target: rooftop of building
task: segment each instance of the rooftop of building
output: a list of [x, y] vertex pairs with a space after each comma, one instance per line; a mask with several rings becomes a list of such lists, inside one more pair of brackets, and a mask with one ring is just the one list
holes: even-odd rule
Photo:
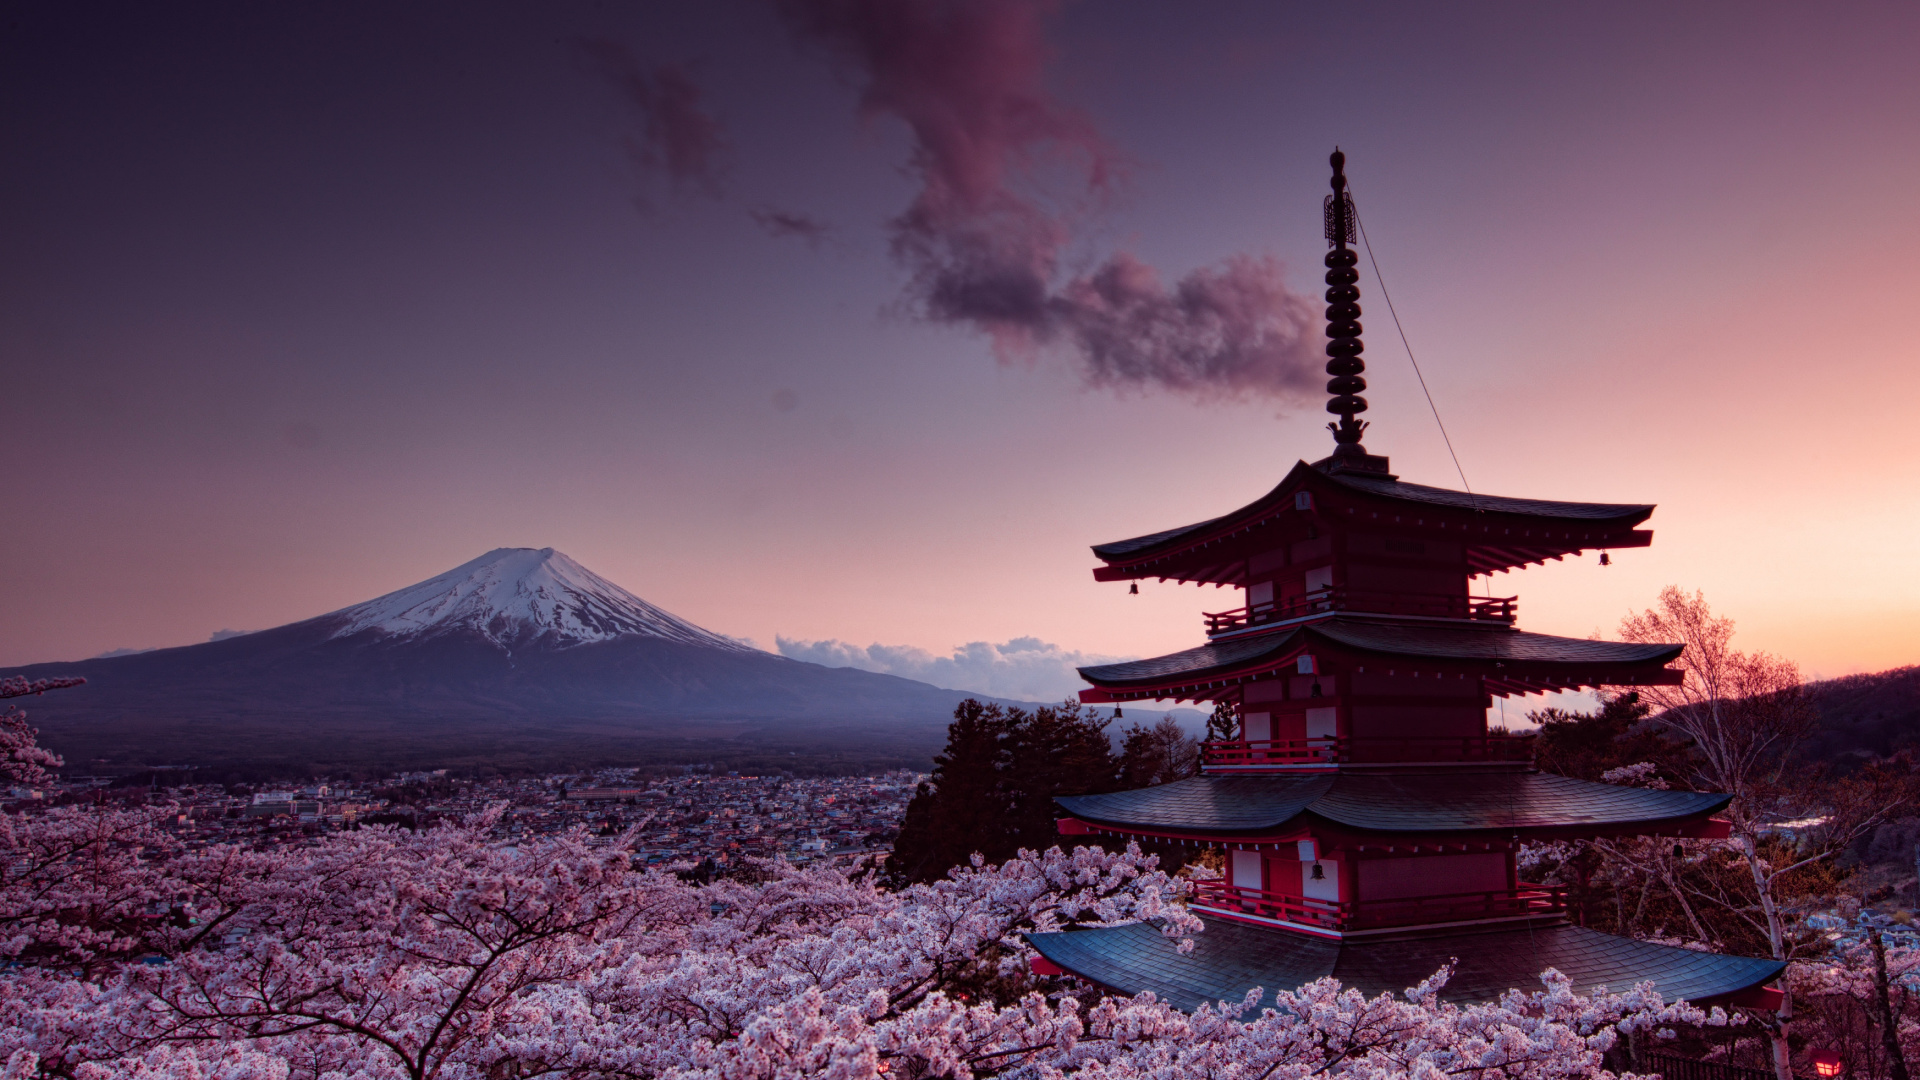
[[1258, 525], [1295, 510], [1294, 494], [1301, 491], [1349, 494], [1417, 510], [1422, 508], [1536, 522], [1543, 530], [1558, 526], [1566, 533], [1578, 529], [1584, 539], [1598, 533], [1625, 532], [1652, 515], [1655, 505], [1578, 502], [1487, 495], [1405, 482], [1392, 475], [1339, 471], [1300, 461], [1279, 484], [1262, 497], [1227, 514], [1193, 524], [1094, 546], [1091, 550], [1105, 562], [1132, 562], [1174, 552], [1186, 545]]
[[1071, 816], [1089, 824], [1131, 830], [1224, 838], [1278, 835], [1319, 825], [1347, 831], [1417, 838], [1423, 834], [1499, 833], [1575, 829], [1583, 835], [1701, 822], [1730, 803], [1729, 795], [1627, 787], [1579, 780], [1548, 773], [1487, 770], [1451, 769], [1421, 772], [1359, 772], [1234, 776], [1205, 775], [1130, 791], [1056, 798], [1055, 802]]
[[1185, 955], [1153, 925], [1141, 924], [1029, 936], [1029, 941], [1051, 963], [1124, 995], [1150, 991], [1184, 1011], [1219, 1002], [1237, 1003], [1255, 986], [1266, 991], [1262, 1004], [1272, 1004], [1274, 994], [1328, 976], [1368, 995], [1404, 992], [1450, 962], [1456, 967], [1440, 995], [1444, 1000], [1470, 1004], [1494, 1000], [1510, 988], [1539, 987], [1541, 973], [1551, 966], [1570, 978], [1574, 991], [1587, 994], [1602, 986], [1617, 993], [1650, 978], [1665, 998], [1711, 1003], [1735, 998], [1778, 976], [1786, 965], [1775, 961], [1715, 954], [1633, 940], [1565, 924], [1466, 930], [1361, 941], [1334, 941], [1214, 917]]
[[1341, 612], [1318, 620], [1280, 627], [1271, 632], [1221, 640], [1165, 656], [1078, 669], [1082, 677], [1099, 688], [1158, 686], [1188, 680], [1246, 673], [1322, 643], [1344, 652], [1404, 661], [1462, 661], [1590, 669], [1609, 666], [1622, 669], [1616, 677], [1621, 684], [1632, 682], [1628, 668], [1659, 667], [1681, 654], [1682, 645], [1625, 643], [1561, 637], [1520, 631], [1495, 623], [1456, 624], [1402, 623]]

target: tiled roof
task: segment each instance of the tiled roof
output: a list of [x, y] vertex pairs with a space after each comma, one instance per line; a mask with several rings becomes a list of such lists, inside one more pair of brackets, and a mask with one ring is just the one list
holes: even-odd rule
[[1173, 677], [1236, 669], [1268, 657], [1278, 657], [1290, 650], [1303, 633], [1302, 628], [1296, 627], [1284, 633], [1230, 639], [1158, 657], [1120, 663], [1079, 668], [1078, 672], [1086, 681], [1102, 686], [1136, 682], [1154, 682]]
[[1605, 826], [1703, 818], [1727, 806], [1732, 796], [1714, 793], [1654, 790], [1579, 780], [1550, 773], [1513, 772], [1460, 775], [1440, 772], [1376, 774], [1342, 773], [1329, 792], [1310, 807], [1314, 814], [1354, 829], [1394, 831], [1416, 822], [1419, 829], [1436, 831], [1588, 825]]
[[1304, 815], [1349, 829], [1400, 834], [1439, 833], [1588, 826], [1611, 827], [1701, 819], [1727, 806], [1730, 795], [1654, 790], [1583, 781], [1547, 773], [1447, 770], [1409, 773], [1353, 772], [1248, 776], [1201, 776], [1132, 791], [1056, 798], [1056, 802], [1071, 816], [1096, 824], [1177, 832], [1270, 835]]
[[1616, 521], [1650, 515], [1655, 506], [1647, 504], [1619, 504], [1566, 502], [1485, 495], [1409, 483], [1378, 476], [1344, 472], [1331, 475], [1329, 479], [1343, 487], [1388, 498], [1461, 509], [1560, 519], [1591, 521]]
[[1084, 679], [1101, 687], [1160, 682], [1175, 678], [1236, 670], [1291, 651], [1304, 636], [1363, 652], [1408, 659], [1461, 660], [1568, 665], [1626, 665], [1663, 664], [1682, 652], [1682, 645], [1624, 643], [1560, 637], [1524, 632], [1501, 626], [1468, 626], [1394, 623], [1379, 620], [1338, 616], [1276, 633], [1235, 638], [1156, 658], [1077, 669]]
[[1363, 651], [1413, 658], [1490, 660], [1560, 664], [1633, 664], [1669, 661], [1683, 652], [1682, 644], [1642, 644], [1571, 638], [1526, 632], [1504, 627], [1446, 626], [1391, 623], [1373, 620], [1336, 618], [1306, 626], [1307, 632]]
[[1205, 531], [1235, 515], [1229, 515], [1151, 534], [1094, 546], [1092, 549], [1096, 555], [1104, 559], [1113, 559], [1151, 548], [1188, 534]]
[[1156, 827], [1171, 831], [1270, 832], [1295, 818], [1328, 793], [1336, 777], [1326, 773], [1258, 776], [1201, 776], [1131, 791], [1055, 798], [1055, 802], [1070, 815], [1091, 822], [1121, 826]]
[[1302, 461], [1274, 489], [1253, 502], [1227, 514], [1193, 524], [1095, 546], [1091, 549], [1101, 559], [1113, 561], [1165, 546], [1187, 536], [1203, 534], [1236, 519], [1259, 516], [1281, 502], [1286, 494], [1305, 486], [1308, 474], [1358, 493], [1410, 503], [1454, 509], [1565, 521], [1606, 522], [1621, 527], [1630, 526], [1652, 514], [1654, 505], [1569, 502], [1494, 496], [1408, 483], [1375, 475], [1342, 472], [1328, 475]]
[[1254, 986], [1266, 990], [1262, 1004], [1271, 1004], [1275, 990], [1288, 990], [1329, 975], [1367, 994], [1402, 993], [1451, 960], [1458, 963], [1441, 997], [1459, 1003], [1488, 1002], [1507, 989], [1538, 990], [1540, 972], [1551, 966], [1569, 977], [1576, 992], [1591, 993], [1599, 985], [1618, 992], [1649, 978], [1666, 999], [1682, 998], [1697, 1002], [1736, 994], [1776, 978], [1785, 965], [1775, 961], [1707, 953], [1631, 940], [1569, 925], [1510, 928], [1382, 940], [1334, 941], [1222, 919], [1212, 919], [1185, 956], [1153, 926], [1143, 924], [1029, 936], [1030, 942], [1047, 960], [1123, 995], [1150, 991], [1184, 1011], [1220, 1001], [1237, 1002]]

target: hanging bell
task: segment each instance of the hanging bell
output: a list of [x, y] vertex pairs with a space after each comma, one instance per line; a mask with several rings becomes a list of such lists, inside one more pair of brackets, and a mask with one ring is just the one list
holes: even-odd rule
[[1116, 706], [1113, 714], [1115, 719], [1119, 719], [1123, 718], [1123, 712], [1120, 706]]
[[1684, 860], [1685, 856], [1685, 850], [1681, 843], [1675, 842], [1673, 849], [1673, 858], [1676, 860]]
[[1139, 591], [1137, 582], [1130, 584], [1129, 592], [1130, 595], [1138, 595]]
[[1323, 880], [1325, 876], [1322, 864], [1316, 861], [1311, 865], [1311, 878], [1314, 880]]
[[1603, 566], [1610, 565], [1610, 554], [1604, 551], [1599, 555], [1599, 564]]

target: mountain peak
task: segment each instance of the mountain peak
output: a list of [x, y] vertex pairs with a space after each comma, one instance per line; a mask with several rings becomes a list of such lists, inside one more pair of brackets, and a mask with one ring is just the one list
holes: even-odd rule
[[328, 616], [338, 623], [334, 638], [370, 633], [391, 637], [418, 638], [460, 633], [480, 636], [501, 645], [521, 646], [538, 643], [550, 648], [562, 648], [632, 636], [657, 638], [693, 645], [737, 651], [755, 651], [748, 646], [697, 626], [654, 606], [596, 574], [563, 553], [550, 548], [498, 548], [442, 574]]

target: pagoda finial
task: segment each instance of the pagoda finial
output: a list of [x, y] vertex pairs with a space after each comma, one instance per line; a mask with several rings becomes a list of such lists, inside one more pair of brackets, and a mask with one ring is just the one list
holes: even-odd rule
[[1366, 389], [1361, 332], [1357, 265], [1357, 253], [1348, 246], [1355, 241], [1356, 218], [1344, 171], [1345, 155], [1336, 148], [1330, 157], [1332, 193], [1324, 201], [1324, 235], [1331, 248], [1326, 257], [1326, 344], [1329, 401], [1326, 410], [1340, 417], [1339, 423], [1328, 425], [1337, 443], [1332, 464], [1384, 472], [1384, 460], [1377, 470], [1370, 468], [1369, 456], [1360, 442], [1368, 423], [1354, 418], [1368, 407], [1366, 399], [1358, 395]]

